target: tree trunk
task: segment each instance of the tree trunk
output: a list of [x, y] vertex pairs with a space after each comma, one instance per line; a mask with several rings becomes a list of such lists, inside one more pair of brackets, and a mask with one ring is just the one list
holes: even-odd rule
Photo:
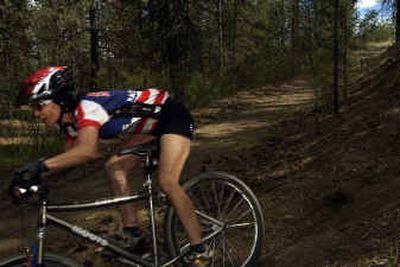
[[239, 4], [237, 0], [234, 0], [234, 4], [233, 19], [233, 23], [232, 42], [231, 53], [232, 58], [232, 62], [235, 63], [236, 55], [236, 42], [237, 28], [237, 24], [238, 6]]
[[292, 10], [291, 41], [291, 49], [292, 59], [291, 57], [292, 62], [291, 71], [291, 75], [293, 75], [296, 73], [298, 65], [299, 43], [298, 31], [299, 29], [299, 0], [292, 0]]
[[225, 67], [225, 59], [224, 52], [225, 54], [224, 43], [224, 34], [223, 15], [223, 11], [224, 5], [223, 1], [225, 0], [218, 0], [218, 20], [219, 40], [219, 48], [220, 74], [222, 74]]
[[399, 0], [395, 0], [394, 2], [396, 13], [395, 15], [396, 19], [396, 25], [395, 29], [396, 29], [395, 37], [396, 41], [396, 45], [399, 46], [400, 42], [400, 2]]
[[339, 78], [339, 3], [340, 5], [339, 0], [335, 0], [334, 15], [334, 54], [333, 52], [334, 59], [333, 74], [334, 78], [333, 85], [333, 110], [335, 114], [337, 114], [339, 110], [338, 96]]
[[349, 35], [348, 19], [349, 17], [349, 5], [348, 0], [344, 5], [343, 27], [344, 33], [343, 56], [343, 95], [344, 99], [347, 99], [347, 93], [348, 77], [347, 73], [348, 55]]
[[99, 4], [97, 0], [93, 0], [89, 13], [90, 27], [91, 47], [90, 51], [91, 57], [91, 87], [96, 89], [97, 85], [97, 73], [99, 69], [98, 45], [98, 34], [97, 21], [99, 8]]

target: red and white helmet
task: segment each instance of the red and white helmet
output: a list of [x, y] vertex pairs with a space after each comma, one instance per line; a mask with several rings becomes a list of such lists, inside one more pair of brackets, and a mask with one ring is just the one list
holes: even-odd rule
[[52, 100], [58, 104], [62, 104], [65, 100], [67, 95], [71, 95], [74, 89], [74, 85], [72, 72], [69, 67], [63, 66], [54, 66], [50, 67], [46, 67], [38, 70], [34, 73], [30, 75], [24, 80], [24, 84], [23, 88], [20, 93], [17, 100], [17, 105], [22, 105], [31, 103], [36, 101], [45, 100]]

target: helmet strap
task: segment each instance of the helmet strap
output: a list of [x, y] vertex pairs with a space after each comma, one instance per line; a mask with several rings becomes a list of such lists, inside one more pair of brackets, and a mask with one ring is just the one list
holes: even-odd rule
[[65, 114], [68, 113], [73, 113], [78, 103], [78, 98], [74, 96], [70, 95], [72, 96], [69, 96], [68, 100], [60, 101], [56, 101], [54, 102], [60, 106], [60, 117], [58, 121], [58, 124], [60, 128], [60, 131], [63, 132], [64, 130], [65, 124], [63, 119]]
[[62, 133], [64, 132], [64, 121], [63, 119], [66, 112], [65, 111], [64, 105], [60, 104], [58, 104], [60, 107], [60, 116], [58, 121], [57, 122], [59, 126], [61, 134]]

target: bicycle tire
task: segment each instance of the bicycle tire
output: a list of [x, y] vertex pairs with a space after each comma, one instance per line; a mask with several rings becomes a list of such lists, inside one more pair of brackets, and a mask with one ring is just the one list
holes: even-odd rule
[[[226, 223], [228, 227], [217, 236], [209, 240], [206, 244], [213, 253], [210, 266], [241, 267], [247, 267], [254, 266], [261, 251], [265, 228], [262, 210], [258, 200], [249, 187], [239, 179], [229, 174], [221, 172], [202, 173], [188, 181], [182, 186], [192, 200], [197, 210]], [[179, 255], [181, 246], [188, 243], [187, 237], [177, 217], [174, 209], [171, 207], [167, 210], [165, 225], [165, 230], [167, 245], [170, 254], [173, 258]], [[212, 231], [207, 223], [199, 219], [203, 229], [203, 237]], [[240, 212], [237, 218], [231, 217], [236, 211]], [[242, 245], [247, 240], [251, 242], [248, 247]], [[245, 232], [240, 225], [244, 226], [243, 228], [252, 228]], [[237, 251], [234, 250], [235, 246], [239, 246]], [[246, 205], [249, 211], [245, 211]], [[248, 252], [243, 251], [248, 248]], [[235, 225], [239, 227], [233, 227]]]
[[[52, 254], [49, 253], [44, 256], [44, 267], [82, 267], [84, 266], [80, 264], [73, 260], [60, 255]], [[26, 257], [21, 255], [17, 255], [19, 256], [14, 256], [0, 262], [0, 267], [21, 267], [25, 266], [26, 261]]]

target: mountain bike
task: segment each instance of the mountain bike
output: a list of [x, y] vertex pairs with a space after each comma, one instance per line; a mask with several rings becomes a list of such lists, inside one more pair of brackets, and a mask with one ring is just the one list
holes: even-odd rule
[[[54, 225], [91, 242], [112, 251], [118, 261], [128, 266], [143, 267], [185, 266], [182, 260], [189, 250], [190, 244], [174, 210], [169, 204], [164, 195], [153, 187], [152, 175], [157, 166], [158, 160], [157, 146], [151, 143], [147, 143], [120, 150], [119, 155], [135, 155], [143, 160], [144, 179], [143, 188], [134, 194], [78, 203], [49, 205], [47, 187], [43, 185], [32, 186], [29, 190], [19, 190], [26, 196], [34, 196], [38, 202], [39, 218], [35, 241], [30, 252], [23, 255], [15, 256], [0, 262], [1, 267], [27, 266], [32, 267], [81, 267], [82, 265], [74, 260], [59, 255], [48, 253], [45, 248], [46, 237], [49, 230], [48, 226]], [[188, 180], [183, 187], [193, 201], [196, 208], [195, 212], [202, 227], [203, 233], [203, 240], [212, 254], [210, 266], [219, 267], [249, 267], [254, 265], [260, 252], [264, 235], [264, 222], [261, 207], [256, 197], [246, 184], [234, 176], [221, 172], [206, 172]], [[149, 218], [149, 226], [151, 234], [151, 256], [144, 258], [141, 254], [136, 254], [112, 239], [98, 235], [78, 225], [73, 224], [53, 215], [56, 212], [74, 211], [119, 205], [141, 200], [145, 200]], [[169, 257], [162, 260], [157, 236], [156, 215], [156, 206], [159, 202], [166, 206], [164, 226], [165, 241]], [[164, 201], [155, 201], [157, 197], [166, 200]]]

